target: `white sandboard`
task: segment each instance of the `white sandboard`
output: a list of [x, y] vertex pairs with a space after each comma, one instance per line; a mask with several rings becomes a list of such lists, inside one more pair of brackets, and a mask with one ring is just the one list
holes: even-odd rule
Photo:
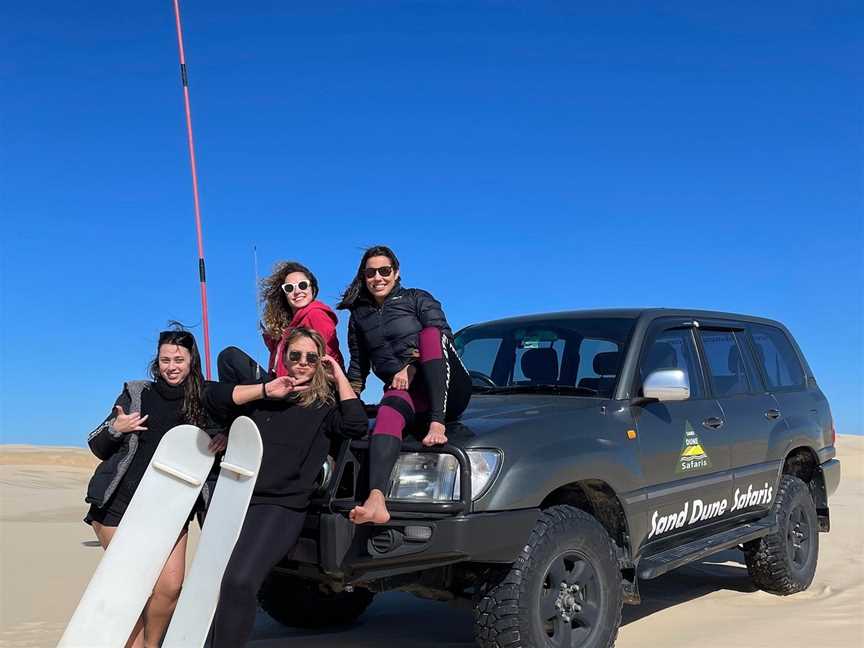
[[262, 442], [257, 426], [249, 417], [241, 416], [234, 421], [229, 432], [227, 449], [221, 464], [218, 480], [209, 506], [196, 552], [161, 648], [199, 648], [204, 645], [217, 606], [223, 574], [240, 534], [258, 474], [263, 452]]
[[59, 643], [57, 648], [123, 648], [139, 617], [193, 507], [213, 463], [213, 455], [208, 449], [210, 438], [200, 429], [191, 425], [181, 425], [173, 428], [164, 435], [107, 549], [91, 579]]

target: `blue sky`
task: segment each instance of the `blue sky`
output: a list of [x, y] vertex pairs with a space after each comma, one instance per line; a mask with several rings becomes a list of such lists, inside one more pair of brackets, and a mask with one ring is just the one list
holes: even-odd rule
[[[324, 300], [333, 303], [354, 272], [361, 248], [381, 241], [398, 250], [406, 284], [426, 288], [440, 298], [454, 327], [507, 315], [577, 308], [629, 306], [682, 306], [736, 311], [778, 318], [794, 332], [832, 404], [839, 433], [862, 433], [864, 280], [862, 226], [862, 76], [864, 11], [859, 3], [623, 3], [597, 10], [580, 3], [448, 2], [240, 3], [186, 1], [183, 10], [201, 188], [213, 348], [236, 344], [264, 358], [257, 334], [252, 249], [256, 245], [262, 274], [278, 259], [299, 258], [318, 274]], [[157, 3], [4, 3], [1, 20], [6, 56], [0, 57], [0, 179], [2, 300], [0, 304], [0, 442], [78, 445], [108, 411], [124, 380], [143, 377], [159, 331], [170, 317], [194, 325], [201, 320], [189, 169], [171, 2]]]

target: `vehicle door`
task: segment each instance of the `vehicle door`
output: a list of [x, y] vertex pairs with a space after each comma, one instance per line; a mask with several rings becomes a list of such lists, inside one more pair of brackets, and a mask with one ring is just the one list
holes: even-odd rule
[[744, 326], [730, 322], [710, 323], [700, 320], [700, 327], [697, 332], [712, 394], [722, 410], [723, 426], [719, 429], [725, 434], [730, 450], [730, 459], [733, 476], [733, 491], [727, 514], [732, 517], [745, 516], [760, 517], [773, 501], [775, 481], [780, 468], [780, 460], [768, 451], [771, 438], [784, 435], [787, 427], [778, 410], [774, 397], [765, 389], [748, 347]]
[[640, 460], [644, 482], [645, 534], [633, 536], [649, 544], [686, 535], [698, 535], [725, 513], [731, 491], [731, 475], [728, 443], [723, 425], [722, 410], [708, 392], [692, 327], [663, 318], [649, 328], [641, 352], [634, 394], [642, 394], [642, 382], [653, 372], [665, 369], [679, 369], [684, 371], [689, 381], [690, 393], [687, 400], [652, 402], [633, 408], [640, 448]]
[[778, 327], [765, 324], [750, 324], [748, 328], [753, 354], [767, 389], [776, 401], [776, 412], [788, 426], [788, 431], [769, 442], [769, 453], [779, 456], [790, 449], [789, 445], [811, 445], [817, 450], [831, 443], [832, 437], [830, 412], [824, 395], [813, 377], [806, 372], [802, 360], [785, 331]]

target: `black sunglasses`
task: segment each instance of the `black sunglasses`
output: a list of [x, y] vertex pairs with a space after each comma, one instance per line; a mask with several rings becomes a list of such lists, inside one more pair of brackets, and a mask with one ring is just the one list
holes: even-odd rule
[[[305, 356], [307, 364], [314, 365], [318, 363], [319, 359], [319, 354], [315, 352], [306, 352]], [[299, 351], [288, 351], [288, 357], [289, 361], [294, 362], [299, 362], [303, 356], [303, 352]]]
[[194, 341], [194, 336], [190, 333], [186, 331], [167, 330], [160, 332], [158, 342], [159, 346], [165, 343], [173, 343], [191, 349]]
[[390, 276], [393, 272], [393, 268], [391, 265], [376, 267], [369, 267], [365, 268], [364, 272], [366, 279], [372, 279], [377, 273], [385, 278]]
[[281, 286], [286, 295], [290, 294], [294, 291], [295, 287], [299, 290], [305, 290], [309, 288], [310, 284], [308, 281], [300, 281], [295, 285], [290, 283], [286, 283]]

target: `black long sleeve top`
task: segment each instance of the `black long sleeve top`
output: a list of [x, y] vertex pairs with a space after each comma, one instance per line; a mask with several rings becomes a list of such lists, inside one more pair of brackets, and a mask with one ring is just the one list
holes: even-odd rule
[[219, 420], [228, 421], [239, 415], [249, 416], [257, 425], [263, 441], [263, 457], [251, 502], [275, 504], [293, 508], [304, 508], [315, 488], [315, 481], [328, 452], [331, 437], [360, 438], [368, 433], [368, 419], [361, 401], [355, 398], [328, 405], [301, 406], [293, 399], [258, 400], [239, 407], [233, 400], [234, 383], [214, 383], [205, 390], [205, 401], [212, 414]]

